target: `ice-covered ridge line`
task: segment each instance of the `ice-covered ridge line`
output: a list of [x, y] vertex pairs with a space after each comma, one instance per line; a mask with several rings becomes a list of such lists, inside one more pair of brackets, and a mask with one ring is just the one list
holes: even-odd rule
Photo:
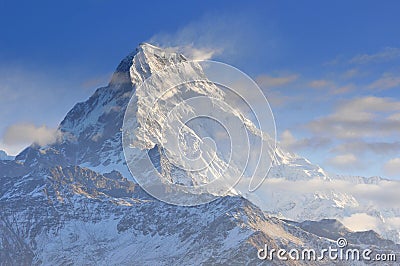
[[136, 54], [133, 59], [130, 71], [131, 80], [133, 84], [139, 85], [147, 79], [153, 73], [161, 70], [167, 67], [180, 62], [186, 61], [186, 59], [183, 55], [173, 52], [168, 52], [160, 48], [147, 43], [141, 43], [137, 49]]

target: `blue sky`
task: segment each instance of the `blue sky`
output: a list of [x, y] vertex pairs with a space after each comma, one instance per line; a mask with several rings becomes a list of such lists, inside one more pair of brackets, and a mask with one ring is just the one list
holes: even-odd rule
[[[0, 1], [0, 136], [0, 147], [13, 155], [36, 136], [51, 138], [52, 132], [67, 112], [76, 102], [85, 100], [97, 87], [106, 85], [112, 72], [122, 58], [134, 49], [140, 42], [147, 41], [164, 46], [184, 46], [214, 53], [213, 58], [236, 66], [257, 80], [270, 101], [276, 120], [279, 138], [284, 146], [306, 157], [330, 171], [337, 173], [369, 176], [378, 175], [400, 179], [400, 92], [400, 19], [398, 15], [399, 1], [356, 1], [234, 1], [157, 1], [44, 1]], [[24, 131], [30, 136], [16, 133]]]

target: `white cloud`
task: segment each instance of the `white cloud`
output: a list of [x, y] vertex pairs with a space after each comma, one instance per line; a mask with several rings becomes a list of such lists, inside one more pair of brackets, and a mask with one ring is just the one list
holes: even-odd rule
[[400, 109], [400, 102], [390, 98], [384, 98], [369, 96], [347, 101], [338, 105], [332, 114], [314, 120], [307, 124], [306, 127], [307, 128], [316, 134], [320, 134], [337, 138], [355, 138], [377, 136], [386, 136], [395, 134], [400, 131], [400, 121], [391, 119], [391, 115]]
[[260, 86], [265, 88], [278, 87], [285, 85], [286, 85], [295, 81], [299, 78], [299, 74], [294, 74], [283, 76], [272, 76], [264, 74], [265, 75], [261, 75], [256, 78], [256, 81]]
[[35, 143], [41, 146], [54, 143], [60, 138], [61, 134], [57, 129], [49, 128], [46, 126], [40, 126], [38, 127], [32, 124], [26, 123], [18, 124], [12, 125], [6, 128], [2, 138], [2, 141], [5, 145], [12, 146], [28, 145], [32, 143]]
[[364, 154], [369, 153], [383, 155], [397, 154], [400, 150], [400, 142], [367, 142], [363, 140], [353, 140], [351, 141], [342, 143], [333, 149], [334, 152], [345, 153], [353, 152], [357, 154]]
[[97, 88], [101, 86], [103, 86], [109, 82], [113, 74], [111, 73], [106, 73], [102, 75], [97, 75], [89, 78], [83, 81], [80, 85], [85, 89], [90, 89]]
[[290, 151], [297, 151], [305, 149], [314, 149], [326, 146], [330, 143], [330, 140], [325, 138], [306, 138], [298, 139], [288, 130], [284, 130], [286, 131], [283, 131], [280, 137], [280, 142], [281, 146], [289, 150]]
[[338, 169], [345, 170], [356, 169], [361, 167], [361, 162], [354, 154], [350, 153], [346, 154], [338, 155], [328, 160], [327, 163], [332, 166]]
[[280, 142], [283, 147], [289, 148], [294, 145], [297, 141], [297, 140], [289, 130], [285, 130], [281, 135]]
[[356, 64], [360, 64], [375, 63], [393, 60], [400, 57], [400, 49], [398, 48], [387, 47], [374, 54], [360, 54], [356, 56], [349, 60], [349, 63]]
[[294, 82], [300, 78], [298, 74], [283, 75], [279, 76], [274, 76], [263, 74], [255, 78], [256, 82], [260, 87], [263, 91], [266, 96], [273, 107], [280, 107], [290, 102], [298, 100], [299, 97], [294, 96], [284, 95], [280, 89], [281, 88]]
[[324, 91], [328, 91], [328, 93], [334, 95], [347, 93], [353, 91], [356, 87], [352, 84], [340, 85], [335, 84], [333, 81], [322, 79], [316, 79], [318, 80], [313, 80], [308, 83], [308, 84], [311, 88], [318, 89], [324, 89]]
[[400, 158], [392, 158], [394, 159], [390, 159], [388, 162], [387, 161], [383, 167], [383, 169], [386, 175], [393, 177], [400, 177]]
[[343, 56], [336, 56], [335, 58], [329, 61], [323, 63], [322, 66], [334, 66], [339, 64], [343, 60]]
[[381, 223], [381, 221], [376, 217], [371, 216], [366, 213], [355, 213], [348, 217], [343, 218], [341, 221], [345, 226], [351, 230], [355, 231], [359, 231], [376, 230], [376, 229]]
[[352, 111], [385, 111], [400, 110], [400, 102], [394, 100], [390, 98], [383, 98], [371, 96], [365, 96], [367, 97], [358, 98], [354, 99], [339, 106], [339, 109], [341, 109], [345, 111], [349, 110]]
[[333, 83], [330, 81], [322, 79], [318, 80], [314, 80], [309, 83], [309, 85], [313, 88], [321, 88], [326, 87], [330, 86], [329, 87], [333, 86]]
[[[174, 33], [158, 33], [150, 38], [149, 42], [165, 48], [180, 52], [190, 59], [211, 59], [213, 55], [222, 53], [226, 51], [228, 44], [217, 35], [225, 36], [223, 29], [227, 24], [212, 17], [207, 17], [202, 19], [202, 21], [194, 22], [187, 25]], [[214, 20], [215, 26], [211, 25]]]
[[352, 78], [360, 74], [359, 71], [359, 69], [355, 68], [351, 68], [353, 69], [350, 69], [344, 72], [342, 75], [343, 78], [348, 79]]
[[339, 94], [343, 94], [348, 93], [355, 90], [356, 88], [357, 87], [352, 84], [348, 84], [346, 85], [332, 88], [331, 93], [332, 94], [336, 95]]
[[379, 90], [383, 90], [390, 89], [398, 87], [400, 87], [400, 77], [399, 75], [395, 75], [391, 73], [384, 73], [382, 77], [372, 83], [368, 86], [368, 89], [375, 90], [373, 89]]

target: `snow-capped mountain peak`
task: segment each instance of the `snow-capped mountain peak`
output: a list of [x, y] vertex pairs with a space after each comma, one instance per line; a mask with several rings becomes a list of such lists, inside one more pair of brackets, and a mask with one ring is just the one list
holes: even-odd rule
[[[142, 131], [141, 123], [147, 119], [148, 114], [155, 116], [162, 113], [148, 107], [148, 100], [159, 96], [157, 90], [149, 91], [139, 89], [140, 85], [153, 74], [173, 65], [187, 62], [187, 58], [171, 49], [163, 49], [143, 42], [136, 50], [121, 61], [107, 86], [100, 88], [86, 101], [75, 105], [60, 124], [59, 129], [63, 136], [61, 141], [47, 147], [30, 146], [16, 158], [18, 163], [24, 166], [2, 167], [9, 173], [15, 171], [21, 174], [27, 174], [31, 169], [53, 167], [59, 165], [63, 167], [77, 166], [90, 169], [102, 175], [117, 170], [125, 177], [133, 180], [125, 162], [122, 146], [122, 129], [126, 109], [132, 96], [136, 96], [137, 109], [133, 116], [137, 123], [133, 125], [138, 135], [137, 141], [154, 160], [154, 165], [165, 177], [173, 182], [191, 185], [209, 181], [208, 177], [215, 178], [220, 170], [224, 168], [223, 155], [210, 172], [217, 174], [213, 175], [204, 174], [204, 179], [195, 179], [189, 171], [176, 171], [167, 160], [172, 158], [166, 152], [175, 150], [163, 141], [161, 131], [154, 127], [152, 132]], [[274, 152], [276, 161], [264, 183], [255, 193], [248, 193], [248, 180], [235, 187], [242, 195], [269, 213], [277, 216], [298, 221], [307, 220], [316, 220], [324, 218], [336, 218], [344, 220], [360, 213], [366, 213], [380, 221], [378, 232], [399, 243], [400, 228], [385, 222], [393, 220], [400, 215], [400, 209], [395, 206], [387, 207], [377, 206], [364, 199], [360, 199], [358, 195], [337, 185], [339, 181], [350, 187], [357, 184], [380, 184], [386, 180], [348, 177], [337, 177], [326, 172], [306, 159], [285, 150], [278, 146]], [[197, 87], [188, 87], [188, 92], [199, 95], [212, 94], [214, 98], [222, 99], [225, 93], [210, 85]], [[172, 105], [185, 98], [181, 90], [165, 96], [166, 102]], [[256, 138], [262, 135], [247, 122], [247, 128]], [[199, 77], [205, 74], [197, 66], [191, 65]], [[208, 130], [197, 125], [198, 132], [211, 134]], [[195, 140], [193, 146], [187, 145], [187, 151], [194, 151]], [[238, 113], [235, 117], [241, 117]], [[185, 141], [190, 142], [188, 137]]]

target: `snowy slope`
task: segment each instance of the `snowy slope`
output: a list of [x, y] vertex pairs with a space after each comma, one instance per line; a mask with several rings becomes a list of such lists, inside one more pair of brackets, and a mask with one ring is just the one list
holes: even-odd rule
[[13, 160], [14, 158], [14, 156], [9, 156], [5, 151], [1, 150], [0, 151], [0, 160]]

